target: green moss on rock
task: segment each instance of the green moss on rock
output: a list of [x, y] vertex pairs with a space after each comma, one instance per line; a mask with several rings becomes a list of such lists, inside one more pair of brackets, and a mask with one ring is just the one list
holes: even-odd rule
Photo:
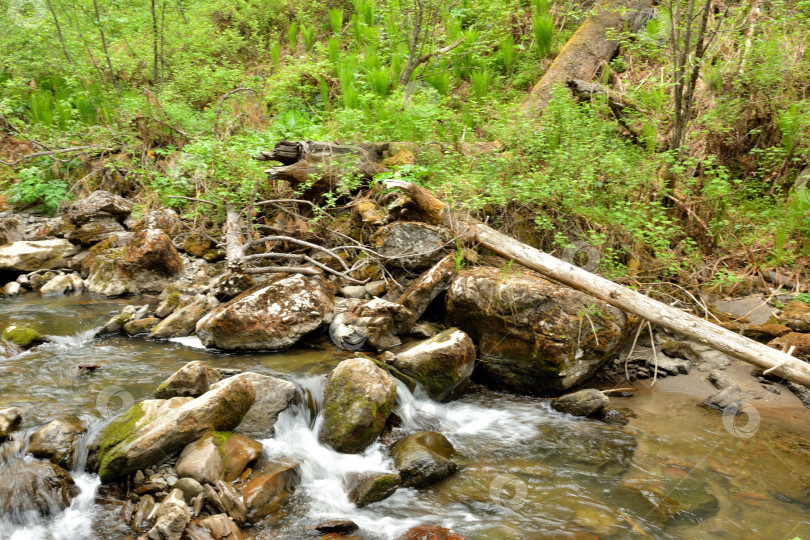
[[96, 454], [96, 462], [98, 466], [98, 474], [103, 483], [115, 480], [116, 475], [106, 467], [119, 453], [121, 448], [137, 434], [137, 423], [144, 417], [145, 413], [141, 403], [136, 403], [125, 414], [113, 420], [100, 434], [95, 445], [97, 447]]
[[44, 337], [36, 331], [28, 327], [19, 326], [15, 325], [11, 325], [4, 330], [2, 334], [2, 338], [24, 349], [31, 347], [44, 341]]

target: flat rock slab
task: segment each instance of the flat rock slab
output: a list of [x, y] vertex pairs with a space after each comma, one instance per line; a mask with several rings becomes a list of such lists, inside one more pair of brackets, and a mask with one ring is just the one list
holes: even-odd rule
[[765, 298], [759, 295], [754, 295], [727, 301], [717, 301], [714, 305], [717, 310], [730, 314], [735, 317], [743, 317], [753, 324], [765, 324], [769, 319], [777, 314], [776, 310], [765, 303]]
[[0, 270], [24, 272], [30, 272], [42, 269], [54, 269], [68, 266], [68, 259], [79, 252], [80, 248], [63, 239], [55, 239], [51, 240], [14, 242], [0, 247]]

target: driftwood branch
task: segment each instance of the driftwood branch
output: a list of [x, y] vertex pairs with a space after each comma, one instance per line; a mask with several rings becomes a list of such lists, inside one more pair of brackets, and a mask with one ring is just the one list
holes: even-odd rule
[[215, 122], [213, 128], [214, 135], [217, 137], [219, 136], [218, 132], [218, 128], [219, 120], [223, 105], [226, 99], [232, 95], [239, 93], [252, 93], [258, 95], [257, 91], [251, 88], [238, 88], [228, 92], [222, 96], [218, 105], [215, 118]]
[[426, 214], [432, 216], [433, 224], [450, 227], [462, 234], [471, 234], [479, 244], [499, 255], [513, 260], [526, 267], [563, 284], [591, 295], [627, 312], [686, 337], [711, 347], [718, 351], [766, 370], [784, 379], [810, 387], [810, 365], [785, 353], [752, 340], [678, 309], [650, 298], [642, 294], [584, 270], [524, 244], [481, 223], [453, 212], [441, 201], [419, 186], [399, 180], [386, 181], [387, 186], [399, 188], [420, 205], [425, 205]]
[[65, 153], [82, 152], [88, 150], [112, 151], [112, 149], [93, 145], [89, 146], [85, 146], [71, 147], [59, 149], [37, 152], [21, 156], [18, 160], [11, 162], [0, 160], [0, 164], [3, 164], [12, 167], [16, 166], [24, 161], [40, 157]]

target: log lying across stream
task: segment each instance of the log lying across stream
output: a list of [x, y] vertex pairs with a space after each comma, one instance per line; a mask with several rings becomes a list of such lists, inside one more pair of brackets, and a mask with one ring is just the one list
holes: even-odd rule
[[442, 225], [455, 231], [460, 235], [472, 236], [478, 244], [503, 257], [511, 259], [525, 267], [570, 287], [592, 295], [620, 309], [710, 347], [718, 351], [766, 370], [787, 380], [810, 387], [810, 365], [794, 357], [699, 318], [686, 312], [650, 298], [633, 290], [617, 284], [520, 242], [476, 220], [464, 217], [448, 208], [444, 203], [422, 188], [411, 183], [398, 180], [388, 180], [386, 186], [400, 189], [415, 201], [430, 218], [434, 225]]

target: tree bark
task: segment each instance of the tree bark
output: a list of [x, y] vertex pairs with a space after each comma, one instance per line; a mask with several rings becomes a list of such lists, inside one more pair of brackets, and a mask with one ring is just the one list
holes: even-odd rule
[[608, 39], [608, 30], [619, 32], [625, 31], [636, 32], [647, 20], [642, 11], [652, 7], [652, 0], [603, 0], [569, 40], [554, 60], [551, 65], [523, 103], [523, 110], [529, 113], [538, 113], [546, 107], [551, 97], [552, 88], [557, 84], [564, 84], [569, 80], [578, 79], [586, 81], [593, 79], [600, 67], [610, 61], [618, 51], [619, 43]]
[[388, 180], [385, 185], [400, 189], [414, 200], [431, 219], [434, 225], [442, 225], [453, 229], [457, 234], [471, 236], [481, 245], [497, 254], [515, 261], [526, 267], [563, 284], [591, 295], [627, 312], [710, 347], [720, 352], [767, 370], [784, 379], [810, 387], [810, 365], [787, 354], [752, 340], [603, 278], [522, 243], [479, 222], [454, 213], [426, 190], [411, 183], [399, 180]]

